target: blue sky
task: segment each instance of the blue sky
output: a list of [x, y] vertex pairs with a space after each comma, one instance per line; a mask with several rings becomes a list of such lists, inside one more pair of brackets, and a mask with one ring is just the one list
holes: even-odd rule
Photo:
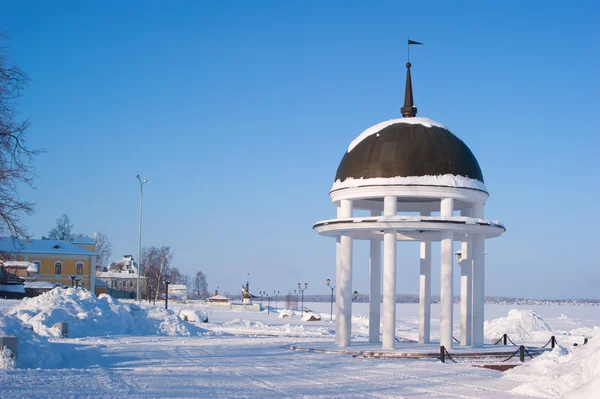
[[[597, 243], [599, 180], [598, 176], [600, 60], [599, 33], [600, 6], [591, 2], [360, 2], [159, 2], [7, 1], [1, 6], [0, 29], [11, 33], [11, 55], [32, 79], [21, 104], [22, 115], [31, 117], [30, 144], [48, 152], [36, 159], [36, 190], [24, 189], [22, 195], [38, 204], [36, 214], [26, 220], [30, 231], [37, 237], [47, 234], [61, 213], [67, 213], [81, 233], [105, 232], [114, 245], [114, 257], [137, 252], [138, 184], [135, 173], [149, 179], [144, 198], [144, 244], [170, 245], [175, 254], [174, 265], [190, 275], [201, 269], [208, 275], [210, 288], [237, 292], [250, 272], [251, 289], [287, 292], [299, 282], [310, 284], [308, 293], [328, 293], [324, 280], [335, 276], [334, 241], [312, 232], [312, 223], [336, 215], [328, 195], [338, 164], [350, 141], [368, 126], [400, 115], [404, 85], [407, 36], [427, 44], [411, 51], [413, 83], [418, 114], [442, 122], [467, 143], [479, 160], [490, 194], [485, 215], [507, 224], [507, 234], [486, 243], [486, 294], [550, 298], [599, 297], [600, 273]], [[418, 293], [418, 245], [399, 244], [398, 288], [401, 293]], [[368, 292], [367, 244], [355, 243], [354, 290]], [[440, 292], [436, 278], [432, 291]]]

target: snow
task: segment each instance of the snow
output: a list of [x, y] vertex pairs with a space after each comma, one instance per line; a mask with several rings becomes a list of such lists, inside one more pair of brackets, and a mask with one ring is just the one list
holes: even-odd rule
[[185, 308], [178, 311], [178, 317], [183, 320], [196, 323], [204, 322], [208, 322], [208, 315], [203, 311], [199, 309], [195, 309]]
[[84, 337], [123, 334], [156, 335], [188, 335], [201, 333], [203, 330], [178, 318], [173, 310], [167, 310], [145, 304], [135, 304], [125, 305], [108, 295], [102, 294], [98, 297], [86, 290], [67, 288], [56, 288], [34, 298], [25, 298], [16, 306], [8, 310], [6, 314], [16, 317], [24, 324], [31, 327], [36, 334], [45, 337], [61, 337], [60, 329], [54, 325], [59, 322], [67, 322], [69, 326], [69, 337]]
[[59, 240], [30, 239], [28, 243], [26, 239], [15, 239], [4, 237], [0, 237], [0, 252], [36, 254], [60, 254], [83, 255], [95, 255], [96, 253], [83, 247], [65, 241]]
[[388, 120], [375, 125], [369, 128], [364, 131], [350, 143], [347, 152], [351, 152], [353, 148], [357, 146], [361, 142], [368, 137], [379, 132], [385, 128], [394, 124], [402, 123], [407, 124], [419, 124], [424, 126], [430, 128], [434, 126], [446, 129], [446, 127], [439, 123], [428, 118], [418, 117], [412, 117], [410, 118], [401, 118]]
[[523, 383], [511, 390], [512, 393], [544, 398], [557, 398], [561, 397], [574, 398], [588, 398], [597, 397], [600, 390], [600, 328], [596, 328], [596, 332], [586, 345], [571, 346], [567, 347], [558, 346], [551, 352], [545, 353], [525, 364], [506, 373], [503, 378]]
[[23, 284], [8, 284], [4, 285], [0, 285], [0, 291], [6, 292], [21, 293], [25, 293], [25, 289]]
[[55, 288], [56, 284], [51, 282], [45, 281], [32, 281], [28, 282], [24, 283], [25, 288], [36, 289], [46, 289], [46, 288], [50, 289]]
[[[58, 345], [50, 343], [47, 338], [39, 335], [29, 328], [16, 317], [9, 315], [0, 315], [0, 335], [7, 336], [14, 336], [18, 337], [18, 366], [22, 368], [51, 368], [60, 364], [63, 360], [61, 353], [61, 349]], [[0, 369], [5, 368], [12, 368], [16, 365], [3, 356], [0, 360]]]
[[490, 321], [486, 321], [484, 325], [484, 334], [487, 341], [496, 341], [506, 333], [515, 343], [537, 341], [548, 341], [553, 334], [552, 328], [536, 313], [530, 310], [511, 309], [506, 317], [501, 317]]
[[478, 180], [467, 177], [448, 174], [444, 175], [432, 176], [433, 175], [403, 177], [399, 176], [390, 178], [348, 178], [343, 181], [339, 179], [333, 184], [332, 191], [349, 188], [354, 188], [366, 186], [386, 186], [390, 185], [411, 186], [436, 186], [473, 189], [488, 192], [484, 183]]
[[[442, 364], [435, 359], [423, 360], [356, 358], [347, 355], [290, 351], [288, 345], [318, 346], [323, 345], [334, 346], [334, 323], [329, 321], [330, 303], [304, 303], [307, 312], [321, 316], [321, 321], [304, 322], [297, 311], [272, 307], [267, 311], [212, 306], [201, 302], [171, 303], [168, 312], [160, 306], [119, 302], [106, 296], [88, 297], [68, 289], [57, 289], [64, 302], [50, 296], [36, 306], [28, 304], [26, 308], [40, 312], [48, 306], [56, 307], [72, 317], [78, 304], [84, 314], [100, 302], [111, 302], [112, 306], [124, 308], [130, 317], [151, 319], [146, 329], [153, 334], [138, 335], [144, 323], [134, 322], [136, 329], [115, 335], [107, 333], [111, 320], [97, 327], [105, 331], [104, 335], [57, 338], [40, 336], [16, 316], [15, 309], [22, 307], [30, 301], [0, 300], [0, 332], [19, 336], [19, 356], [17, 369], [0, 371], [1, 397], [20, 398], [53, 397], [227, 397], [237, 398], [326, 397], [402, 397], [420, 398], [439, 397], [500, 398], [523, 397], [517, 388], [541, 378], [543, 364], [519, 376], [517, 370], [536, 364], [534, 359], [517, 368], [511, 376], [495, 371], [473, 367], [468, 363]], [[506, 327], [521, 325], [531, 337], [533, 330], [541, 332], [545, 323], [563, 347], [542, 355], [556, 360], [582, 353], [581, 375], [571, 376], [568, 389], [581, 390], [580, 397], [592, 397], [597, 383], [597, 359], [591, 351], [597, 336], [600, 315], [595, 306], [520, 306], [486, 305], [486, 318], [513, 320]], [[418, 336], [418, 304], [397, 304], [396, 336], [409, 339]], [[368, 341], [368, 303], [353, 303], [352, 335], [356, 348]], [[185, 312], [204, 312], [211, 322], [201, 325], [207, 333], [197, 334], [171, 328], [178, 325], [194, 328], [198, 326], [180, 320]], [[45, 361], [23, 354], [26, 337], [37, 339], [34, 355], [49, 357]], [[439, 340], [439, 304], [432, 306], [432, 340]], [[588, 345], [574, 348], [571, 343], [582, 339], [578, 333], [593, 337]], [[455, 334], [458, 334], [460, 313], [455, 305]], [[511, 316], [511, 309], [531, 311], [518, 317]], [[161, 324], [174, 335], [159, 329]], [[282, 313], [297, 316], [281, 318]], [[577, 372], [578, 367], [562, 373]]]

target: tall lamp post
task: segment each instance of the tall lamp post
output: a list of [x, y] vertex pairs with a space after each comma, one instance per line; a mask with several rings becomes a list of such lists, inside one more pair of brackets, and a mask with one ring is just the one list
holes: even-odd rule
[[278, 307], [277, 304], [278, 296], [280, 292], [281, 291], [277, 291], [275, 290], [274, 289], [273, 294], [275, 297], [276, 306], [275, 308], [276, 312]]
[[301, 287], [301, 283], [298, 283], [298, 289], [301, 294], [301, 300], [302, 306], [301, 304], [302, 313], [304, 312], [303, 301], [303, 295], [304, 291], [308, 288], [308, 284], [306, 283], [305, 282], [305, 287], [303, 290]]
[[166, 280], [164, 281], [165, 285], [165, 291], [166, 289], [165, 296], [165, 309], [168, 309], [168, 296], [169, 290], [168, 292], [168, 287], [171, 282], [170, 280]]
[[330, 307], [331, 305], [330, 314], [330, 321], [332, 321], [333, 303], [334, 293], [335, 285], [333, 286], [330, 285], [331, 281], [332, 280], [328, 279], [326, 281], [327, 285], [331, 290], [331, 294]]
[[262, 308], [263, 300], [263, 295], [264, 295], [267, 293], [263, 291], [259, 291], [260, 299], [261, 302], [260, 303], [261, 308]]
[[142, 226], [143, 192], [143, 188], [144, 184], [148, 182], [147, 178], [142, 180], [139, 174], [136, 174], [136, 178], [139, 180], [140, 188], [140, 208], [139, 221], [138, 244], [138, 268], [137, 272], [138, 272], [137, 294], [136, 299], [137, 297], [137, 303], [141, 301], [140, 287], [141, 283], [141, 242]]

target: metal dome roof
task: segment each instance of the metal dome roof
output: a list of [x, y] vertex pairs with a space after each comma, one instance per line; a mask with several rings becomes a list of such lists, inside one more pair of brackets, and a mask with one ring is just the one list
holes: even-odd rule
[[448, 130], [440, 125], [412, 123], [411, 118], [406, 118], [392, 121], [388, 124], [384, 123], [381, 130], [368, 129], [370, 134], [364, 136], [358, 143], [354, 143], [342, 159], [337, 170], [335, 181], [343, 181], [349, 178], [358, 179], [452, 175], [478, 180], [484, 184], [483, 174], [476, 158], [465, 143]]

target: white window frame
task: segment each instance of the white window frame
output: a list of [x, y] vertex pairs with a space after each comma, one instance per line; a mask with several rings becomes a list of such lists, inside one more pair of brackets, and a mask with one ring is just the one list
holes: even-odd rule
[[[63, 273], [64, 264], [63, 261], [59, 260], [55, 260], [53, 263], [55, 271], [54, 275], [62, 275]], [[56, 273], [56, 265], [59, 264], [60, 264], [60, 273]]]
[[[80, 276], [83, 275], [84, 266], [84, 262], [80, 261], [76, 262], [76, 274]], [[83, 272], [79, 273], [77, 271], [77, 270], [80, 265], [81, 267], [81, 271]]]

